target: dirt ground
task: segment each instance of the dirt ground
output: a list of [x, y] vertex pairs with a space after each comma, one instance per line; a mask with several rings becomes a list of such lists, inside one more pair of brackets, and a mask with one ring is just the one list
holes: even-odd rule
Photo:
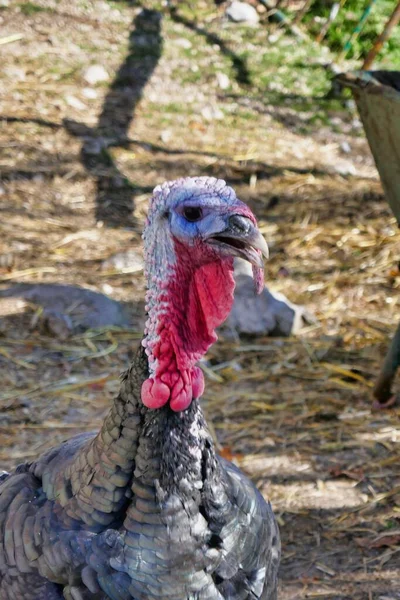
[[[312, 598], [387, 600], [400, 598], [400, 408], [371, 413], [371, 391], [390, 337], [399, 318], [398, 291], [400, 282], [397, 226], [384, 199], [372, 159], [354, 107], [324, 100], [327, 79], [322, 65], [330, 59], [322, 50], [274, 31], [268, 37], [265, 23], [251, 30], [225, 22], [222, 10], [207, 2], [194, 3], [198, 10], [171, 9], [156, 2], [136, 3], [77, 0], [0, 1], [2, 64], [0, 98], [0, 462], [7, 469], [76, 433], [98, 427], [139, 338], [143, 321], [144, 280], [139, 266], [112, 267], [108, 261], [116, 252], [132, 250], [140, 257], [141, 235], [149, 194], [157, 183], [184, 175], [211, 175], [225, 178], [253, 208], [272, 250], [265, 276], [270, 287], [311, 310], [318, 319], [296, 338], [220, 339], [203, 364], [206, 375], [205, 410], [222, 454], [235, 460], [271, 499], [280, 523], [283, 551], [280, 578], [280, 600]], [[102, 292], [124, 304], [133, 327], [111, 327], [60, 336], [47, 332], [42, 307], [6, 293], [16, 284], [64, 283]], [[97, 82], [87, 70], [97, 65]]]

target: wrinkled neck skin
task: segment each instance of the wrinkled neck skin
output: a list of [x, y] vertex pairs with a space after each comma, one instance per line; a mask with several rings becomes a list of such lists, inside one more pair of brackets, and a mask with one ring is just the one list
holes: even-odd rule
[[[143, 343], [148, 359], [150, 376], [143, 384], [141, 395], [143, 403], [149, 408], [159, 408], [169, 402], [171, 409], [175, 411], [185, 410], [190, 404], [193, 398], [200, 398], [204, 389], [204, 381], [202, 372], [196, 363], [217, 339], [215, 329], [227, 318], [233, 302], [234, 281], [233, 276], [233, 259], [204, 255], [194, 268], [192, 261], [190, 249], [175, 240], [173, 251], [169, 253], [176, 258], [169, 263], [166, 256], [154, 260], [147, 273], [148, 279], [148, 291], [146, 296], [148, 316]], [[163, 249], [164, 243], [160, 242], [158, 247]]]

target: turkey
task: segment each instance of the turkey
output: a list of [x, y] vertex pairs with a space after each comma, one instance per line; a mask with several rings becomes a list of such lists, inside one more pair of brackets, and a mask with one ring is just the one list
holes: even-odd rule
[[215, 330], [228, 315], [234, 297], [233, 261], [238, 255], [251, 263], [257, 291], [263, 288], [262, 254], [267, 255], [267, 247], [251, 211], [222, 180], [202, 177], [182, 179], [155, 187], [144, 232], [147, 316], [143, 340], [122, 380], [120, 390], [98, 434], [79, 435], [44, 454], [34, 462], [18, 466], [13, 473], [0, 475], [0, 600], [210, 600], [275, 599], [280, 551], [279, 531], [270, 505], [239, 469], [217, 455], [199, 403], [204, 387], [203, 373], [196, 364], [216, 339]]

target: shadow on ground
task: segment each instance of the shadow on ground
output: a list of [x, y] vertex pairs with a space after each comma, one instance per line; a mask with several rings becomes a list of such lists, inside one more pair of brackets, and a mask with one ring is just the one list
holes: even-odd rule
[[124, 61], [120, 66], [105, 98], [100, 116], [96, 127], [92, 129], [68, 119], [64, 119], [64, 125], [71, 134], [82, 138], [81, 161], [89, 175], [96, 179], [96, 220], [101, 221], [107, 226], [129, 226], [133, 224], [134, 204], [135, 196], [143, 191], [123, 175], [108, 151], [109, 146], [117, 147], [126, 140], [129, 129], [134, 118], [135, 109], [142, 96], [143, 90], [150, 78], [162, 54], [161, 15], [158, 11], [143, 9], [134, 20], [129, 38], [129, 51]]

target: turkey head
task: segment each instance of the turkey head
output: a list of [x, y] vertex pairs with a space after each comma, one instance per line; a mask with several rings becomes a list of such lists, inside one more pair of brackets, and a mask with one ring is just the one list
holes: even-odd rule
[[141, 395], [143, 403], [150, 408], [159, 408], [168, 402], [173, 411], [185, 410], [192, 400], [201, 396], [204, 388], [203, 374], [195, 364], [216, 340], [215, 329], [226, 319], [232, 306], [234, 286], [233, 271], [233, 258], [238, 256], [252, 263], [256, 288], [259, 293], [263, 286], [263, 255], [268, 257], [268, 247], [257, 227], [256, 220], [250, 209], [236, 197], [235, 193], [224, 181], [206, 177], [184, 179], [165, 183], [154, 190], [143, 238], [144, 242], [147, 284], [146, 307], [148, 315], [143, 342], [148, 359], [150, 375], [143, 385]]

